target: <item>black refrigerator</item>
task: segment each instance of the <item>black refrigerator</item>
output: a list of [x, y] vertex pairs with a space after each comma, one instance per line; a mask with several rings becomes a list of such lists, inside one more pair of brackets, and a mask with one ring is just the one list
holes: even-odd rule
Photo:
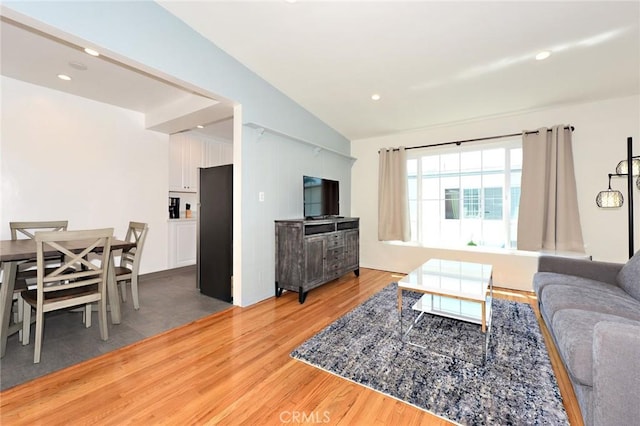
[[228, 302], [232, 302], [233, 253], [232, 247], [233, 229], [233, 165], [224, 165], [214, 167], [200, 168], [199, 186], [198, 233], [197, 258], [197, 281], [200, 292], [208, 296]]

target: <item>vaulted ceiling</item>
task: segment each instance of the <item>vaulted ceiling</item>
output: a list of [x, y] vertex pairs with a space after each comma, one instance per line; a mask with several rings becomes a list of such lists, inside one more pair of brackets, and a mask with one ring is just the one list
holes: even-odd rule
[[[498, 2], [424, 1], [236, 1], [182, 2], [178, 1], [158, 2], [165, 8], [321, 119], [350, 139], [355, 139], [556, 106], [638, 94], [640, 90], [640, 2], [590, 1], [502, 1]], [[547, 50], [552, 54], [546, 60], [535, 60], [536, 54]], [[373, 93], [381, 96], [377, 102], [371, 99]]]

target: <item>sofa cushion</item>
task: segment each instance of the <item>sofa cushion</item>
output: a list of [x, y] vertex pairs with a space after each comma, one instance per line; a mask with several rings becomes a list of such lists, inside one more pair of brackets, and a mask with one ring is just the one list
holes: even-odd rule
[[608, 291], [621, 296], [625, 296], [625, 291], [617, 285], [612, 284], [576, 276], [553, 272], [538, 272], [534, 274], [533, 281], [533, 285], [536, 295], [540, 298], [544, 288], [548, 285], [555, 284], [569, 285], [584, 288], [590, 288]]
[[617, 276], [617, 281], [621, 288], [623, 289], [634, 298], [640, 302], [640, 251], [638, 251], [621, 269]]
[[584, 385], [593, 386], [593, 352], [594, 330], [595, 325], [602, 321], [640, 325], [640, 321], [636, 321], [614, 315], [593, 312], [574, 309], [565, 309], [557, 312], [553, 317], [552, 326], [559, 352], [571, 376]]
[[572, 285], [550, 284], [545, 287], [541, 298], [539, 299], [548, 319], [553, 321], [555, 313], [563, 309], [580, 309], [623, 317], [634, 320], [640, 321], [640, 302], [623, 292], [623, 296], [614, 291], [591, 288], [582, 288], [578, 289]]

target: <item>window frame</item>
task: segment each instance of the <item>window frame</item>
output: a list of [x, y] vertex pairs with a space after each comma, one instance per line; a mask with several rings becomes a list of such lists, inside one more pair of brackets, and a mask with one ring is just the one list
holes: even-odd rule
[[[512, 212], [514, 205], [514, 188], [518, 189], [517, 194], [520, 194], [520, 185], [512, 187], [512, 173], [522, 173], [522, 167], [512, 169], [512, 162], [511, 155], [513, 149], [522, 149], [522, 139], [518, 136], [506, 139], [471, 143], [466, 145], [452, 146], [426, 147], [407, 151], [407, 162], [416, 161], [415, 176], [415, 193], [409, 193], [409, 202], [415, 202], [415, 218], [410, 218], [412, 225], [412, 234], [410, 244], [416, 245], [443, 247], [451, 247], [442, 236], [442, 221], [473, 220], [467, 216], [467, 210], [465, 206], [465, 187], [461, 184], [462, 176], [480, 175], [482, 183], [484, 176], [492, 174], [499, 174], [504, 181], [504, 186], [487, 185], [486, 188], [500, 188], [502, 192], [501, 198], [502, 208], [501, 217], [484, 217], [486, 197], [484, 183], [477, 188], [477, 195], [478, 219], [482, 221], [501, 222], [504, 232], [504, 240], [503, 247], [507, 249], [515, 249], [516, 240], [512, 236], [517, 226], [517, 219]], [[439, 184], [442, 191], [441, 206], [439, 216], [438, 243], [423, 241], [423, 227], [422, 223], [424, 204], [431, 199], [423, 197], [423, 184], [422, 161], [423, 157], [490, 150], [504, 147], [504, 162], [501, 170], [490, 172], [486, 171], [462, 173], [459, 165], [457, 174], [459, 187], [441, 185], [443, 175], [452, 176], [452, 173], [439, 171], [440, 180]], [[447, 204], [452, 202], [446, 198], [447, 191], [450, 193], [458, 189], [458, 219], [448, 217]], [[407, 180], [410, 190], [411, 167], [408, 167]], [[484, 246], [494, 248], [494, 244]], [[462, 238], [461, 233], [455, 238]], [[465, 244], [461, 242], [458, 246]]]

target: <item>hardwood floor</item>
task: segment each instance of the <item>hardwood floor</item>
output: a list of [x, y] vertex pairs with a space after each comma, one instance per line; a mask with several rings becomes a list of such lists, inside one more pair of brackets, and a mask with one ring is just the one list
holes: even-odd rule
[[[288, 355], [295, 347], [393, 281], [397, 281], [400, 276], [378, 270], [362, 269], [358, 279], [351, 274], [310, 292], [305, 303], [300, 306], [296, 293], [284, 293], [282, 297], [269, 299], [248, 308], [234, 307], [184, 326], [2, 392], [0, 396], [0, 422], [4, 425], [35, 424], [234, 424], [359, 424], [446, 425], [450, 423], [414, 407], [292, 359]], [[546, 330], [542, 327], [571, 424], [582, 425], [575, 396]], [[533, 294], [497, 288], [496, 297], [530, 303], [538, 310]]]

